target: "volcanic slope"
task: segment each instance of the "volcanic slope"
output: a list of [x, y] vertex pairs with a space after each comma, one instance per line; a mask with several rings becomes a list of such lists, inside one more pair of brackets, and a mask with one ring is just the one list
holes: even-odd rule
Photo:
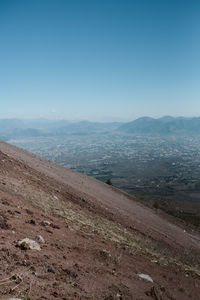
[[[94, 179], [75, 172], [38, 156], [0, 141], [0, 228], [1, 232], [0, 253], [0, 299], [8, 299], [14, 297], [24, 299], [103, 299], [107, 300], [118, 299], [199, 299], [200, 283], [200, 236], [198, 232], [159, 211], [154, 211], [144, 206], [133, 197], [113, 187], [102, 183]], [[40, 241], [40, 250], [31, 250], [26, 242], [20, 246], [18, 241], [24, 238]]]

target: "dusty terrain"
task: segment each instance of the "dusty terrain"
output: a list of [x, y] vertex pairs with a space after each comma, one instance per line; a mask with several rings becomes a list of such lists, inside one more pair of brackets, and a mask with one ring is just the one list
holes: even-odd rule
[[[158, 210], [154, 211], [144, 206], [134, 198], [123, 192], [93, 179], [77, 173], [6, 143], [0, 141], [0, 228], [1, 232], [0, 255], [0, 299], [8, 299], [14, 296], [23, 299], [129, 299], [199, 299], [200, 291], [200, 235], [192, 228], [186, 227], [175, 219], [166, 215]], [[17, 247], [18, 240], [25, 238], [36, 240], [40, 234], [45, 241], [40, 243], [41, 250], [31, 250], [27, 246]], [[150, 276], [152, 281], [140, 278], [138, 274], [145, 274]]]

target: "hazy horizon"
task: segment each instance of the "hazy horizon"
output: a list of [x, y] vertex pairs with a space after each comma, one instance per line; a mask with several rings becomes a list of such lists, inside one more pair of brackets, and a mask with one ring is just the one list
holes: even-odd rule
[[136, 1], [132, 0], [74, 1], [54, 0], [28, 1], [23, 0], [15, 1], [0, 1], [0, 34], [1, 38], [0, 63], [1, 67], [0, 76], [0, 91], [1, 107], [0, 118], [39, 118], [98, 121], [130, 121], [143, 116], [148, 116], [157, 118], [166, 115], [191, 117], [200, 115], [200, 55], [200, 3], [174, 0], [165, 1], [153, 0]]
[[0, 116], [0, 120], [15, 120], [34, 121], [38, 121], [42, 120], [47, 121], [60, 121], [79, 122], [83, 122], [81, 121], [90, 122], [104, 123], [119, 122], [124, 123], [134, 121], [141, 118], [146, 118], [160, 119], [165, 117], [180, 118], [189, 118], [187, 119], [194, 118], [200, 118], [200, 115], [194, 116], [185, 116], [181, 115], [177, 116], [169, 115], [164, 115], [156, 117], [147, 115], [143, 115], [135, 118], [129, 119], [115, 118], [109, 117], [111, 118], [103, 118], [98, 120], [90, 119], [76, 119], [58, 118], [47, 118], [43, 117], [29, 118], [19, 118], [15, 117], [1, 118]]

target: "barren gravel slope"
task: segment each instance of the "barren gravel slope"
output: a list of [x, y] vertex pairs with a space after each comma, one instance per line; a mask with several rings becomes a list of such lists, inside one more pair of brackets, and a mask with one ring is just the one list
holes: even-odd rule
[[73, 171], [69, 169], [37, 156], [31, 153], [0, 141], [0, 150], [14, 158], [20, 160], [31, 167], [49, 177], [54, 179], [59, 183], [68, 189], [69, 193], [74, 194], [79, 197], [85, 197], [92, 200], [97, 205], [102, 205], [114, 214], [118, 215], [122, 219], [131, 226], [132, 226], [137, 230], [142, 231], [151, 236], [162, 239], [170, 243], [176, 244], [184, 247], [190, 249], [192, 248], [200, 251], [200, 236], [192, 231], [188, 232], [185, 229], [170, 222], [152, 210], [135, 201], [133, 197], [129, 196], [117, 189], [113, 188], [94, 179]]
[[[48, 299], [53, 300], [57, 299], [70, 300], [76, 299], [115, 300], [146, 300], [150, 299], [159, 300], [197, 300], [199, 296], [200, 282], [200, 255], [199, 234], [192, 229], [181, 224], [176, 220], [158, 211], [154, 211], [142, 205], [134, 198], [125, 193], [91, 178], [87, 177], [23, 150], [0, 141], [0, 231], [1, 235], [0, 244], [0, 299], [5, 300], [15, 296], [21, 299], [28, 296], [32, 300]], [[40, 245], [42, 251], [32, 250], [26, 247], [16, 247], [19, 239], [28, 238], [35, 240], [40, 234], [45, 242]], [[141, 273], [149, 275], [153, 281], [148, 281], [139, 277]]]

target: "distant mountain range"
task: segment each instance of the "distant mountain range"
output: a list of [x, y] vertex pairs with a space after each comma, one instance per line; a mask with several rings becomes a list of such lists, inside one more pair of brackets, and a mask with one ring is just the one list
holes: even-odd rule
[[31, 120], [9, 119], [0, 119], [0, 139], [4, 140], [8, 140], [12, 139], [32, 137], [47, 136], [52, 136], [75, 135], [85, 135], [92, 134], [107, 133], [116, 130], [123, 124], [118, 122], [104, 123], [93, 122], [85, 121], [80, 121], [74, 122], [76, 121], [60, 120], [51, 120], [41, 119]]
[[147, 117], [143, 117], [128, 123], [113, 122], [103, 123], [84, 121], [79, 121], [75, 122], [64, 120], [52, 120], [40, 119], [32, 120], [10, 119], [0, 119], [0, 139], [6, 140], [31, 137], [48, 136], [80, 135], [113, 133], [120, 134], [148, 134], [152, 135], [157, 134], [161, 135], [178, 134], [200, 134], [200, 117], [193, 118], [177, 117], [166, 116], [158, 119]]
[[131, 122], [126, 123], [122, 125], [118, 128], [118, 131], [126, 133], [137, 134], [200, 134], [200, 117], [193, 118], [177, 117], [177, 118], [169, 116], [167, 116], [157, 119], [156, 119], [148, 117], [143, 117]]

